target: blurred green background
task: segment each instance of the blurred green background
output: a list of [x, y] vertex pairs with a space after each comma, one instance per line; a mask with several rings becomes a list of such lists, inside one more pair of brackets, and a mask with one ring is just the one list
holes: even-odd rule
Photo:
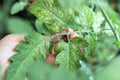
[[33, 16], [29, 13], [28, 12], [26, 9], [14, 15], [14, 16], [10, 14], [11, 8], [14, 3], [20, 0], [0, 0], [0, 38], [1, 38], [6, 35], [12, 33], [18, 33], [16, 34], [21, 33], [28, 33], [34, 30], [35, 29], [34, 26], [35, 17]]

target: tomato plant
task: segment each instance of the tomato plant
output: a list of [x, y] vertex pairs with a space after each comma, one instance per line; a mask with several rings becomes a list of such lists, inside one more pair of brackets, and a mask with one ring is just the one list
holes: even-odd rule
[[[94, 76], [97, 71], [97, 67], [103, 66], [108, 63], [114, 58], [116, 54], [113, 54], [116, 50], [120, 48], [120, 21], [118, 17], [119, 15], [105, 2], [101, 0], [102, 1], [87, 0], [89, 1], [81, 0], [19, 0], [19, 2], [17, 2], [12, 6], [11, 10], [11, 14], [13, 15], [17, 14], [22, 11], [26, 10], [25, 16], [28, 12], [30, 16], [34, 16], [33, 23], [28, 20], [28, 22], [33, 24], [29, 26], [34, 26], [35, 30], [31, 29], [25, 37], [25, 42], [21, 42], [16, 48], [17, 53], [10, 58], [11, 62], [11, 64], [8, 69], [7, 71], [7, 75], [5, 76], [5, 80], [60, 80], [94, 80], [95, 78]], [[112, 46], [117, 46], [115, 47]]]

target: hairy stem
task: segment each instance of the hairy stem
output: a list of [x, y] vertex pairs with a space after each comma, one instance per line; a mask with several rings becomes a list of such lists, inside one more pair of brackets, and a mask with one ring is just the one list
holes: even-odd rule
[[[69, 35], [74, 32], [69, 32], [68, 30], [68, 32], [55, 35], [51, 37], [48, 41], [50, 41], [54, 38], [58, 37], [59, 36], [67, 35], [68, 41], [69, 39]], [[80, 31], [73, 31], [76, 33], [80, 33]]]
[[116, 33], [114, 29], [114, 26], [110, 19], [104, 10], [104, 9], [101, 8], [101, 10], [103, 14], [103, 15], [107, 21], [115, 37], [116, 41], [120, 41], [119, 40]]

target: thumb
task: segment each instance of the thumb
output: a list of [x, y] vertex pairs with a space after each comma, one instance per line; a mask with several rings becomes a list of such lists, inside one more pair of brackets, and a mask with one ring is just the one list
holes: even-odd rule
[[0, 41], [0, 64], [1, 68], [0, 71], [0, 75], [3, 76], [5, 75], [5, 72], [10, 63], [9, 60], [10, 57], [15, 54], [15, 49], [16, 45], [18, 45], [21, 41], [25, 41], [24, 38], [23, 34], [21, 37], [21, 35], [17, 35], [11, 34], [9, 35], [8, 35], [1, 40]]

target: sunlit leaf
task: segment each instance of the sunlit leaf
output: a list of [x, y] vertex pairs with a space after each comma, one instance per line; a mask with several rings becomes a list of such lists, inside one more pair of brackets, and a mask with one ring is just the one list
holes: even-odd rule
[[24, 80], [27, 72], [28, 70], [29, 65], [33, 63], [36, 58], [40, 58], [42, 61], [45, 60], [46, 54], [46, 46], [44, 37], [40, 34], [35, 32], [34, 32], [30, 34], [25, 37], [26, 41], [27, 42], [23, 42], [18, 45], [16, 49], [17, 51], [17, 53], [9, 59], [13, 62], [12, 63], [9, 68], [7, 72], [7, 75], [6, 80]]
[[30, 4], [29, 10], [32, 14], [33, 13], [44, 26], [43, 27], [45, 26], [49, 31], [51, 30], [53, 32], [59, 32], [60, 28], [65, 27], [69, 27], [69, 24], [70, 26], [73, 22], [73, 18], [71, 18], [75, 15], [74, 14], [72, 10], [64, 10], [64, 8], [56, 1], [58, 0], [43, 0], [45, 1], [41, 0], [35, 0], [35, 1], [31, 6]]
[[16, 2], [13, 6], [11, 10], [11, 14], [15, 14], [23, 10], [27, 5], [27, 3], [22, 1], [18, 2]]
[[[80, 45], [78, 46], [71, 41], [72, 42], [68, 43], [63, 42], [59, 43], [57, 47], [56, 48], [56, 52], [59, 53], [56, 58], [56, 63], [59, 64], [60, 68], [62, 68], [68, 70], [75, 70], [79, 69], [81, 65], [80, 66], [79, 60], [81, 59], [85, 60], [85, 56], [83, 54], [80, 50]], [[84, 41], [78, 41], [82, 43]]]

